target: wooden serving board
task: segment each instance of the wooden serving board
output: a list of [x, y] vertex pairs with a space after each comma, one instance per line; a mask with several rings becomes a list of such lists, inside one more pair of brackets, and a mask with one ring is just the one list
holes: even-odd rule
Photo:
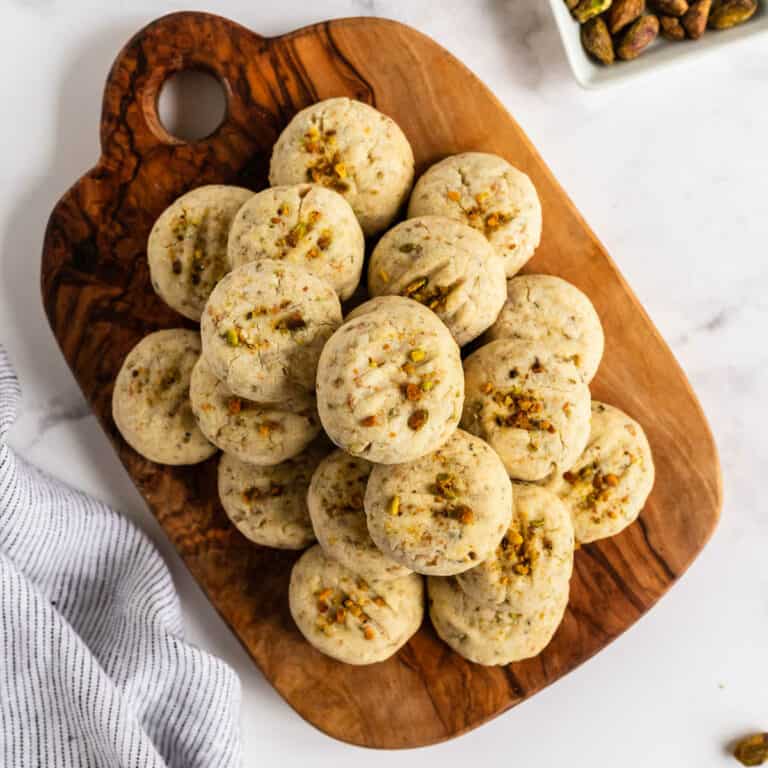
[[[301, 716], [331, 736], [360, 745], [384, 748], [413, 747], [445, 740], [473, 728], [526, 699], [598, 652], [645, 613], [686, 569], [714, 531], [721, 504], [721, 476], [715, 446], [700, 406], [677, 363], [611, 260], [516, 123], [488, 89], [459, 61], [420, 32], [385, 19], [357, 18], [320, 24], [268, 40], [230, 21], [212, 15], [184, 12], [161, 18], [140, 31], [118, 55], [106, 82], [101, 123], [101, 159], [61, 200], [49, 218], [42, 259], [42, 294], [49, 322], [74, 375], [131, 477], [193, 574], [273, 686]], [[428, 622], [395, 658], [369, 667], [346, 666], [320, 654], [302, 639], [288, 612], [287, 583], [295, 555], [249, 544], [227, 520], [216, 498], [216, 459], [190, 468], [164, 467], [141, 458], [122, 440], [111, 418], [112, 386], [125, 355], [147, 332], [187, 324], [152, 292], [145, 255], [146, 238], [157, 215], [181, 193], [205, 183], [236, 183], [258, 190], [266, 186], [269, 155], [277, 135], [297, 109], [338, 94], [369, 102], [396, 119], [412, 143], [419, 172], [443, 156], [472, 149], [501, 154], [532, 177], [544, 205], [544, 240], [527, 271], [554, 273], [581, 287], [594, 301], [606, 328], [606, 355], [592, 388], [594, 396], [624, 409], [645, 426], [656, 458], [657, 484], [639, 521], [617, 537], [577, 551], [569, 610], [551, 645], [537, 658], [503, 668], [485, 668], [465, 661], [440, 642]], [[208, 69], [225, 85], [228, 107], [224, 123], [209, 138], [190, 144], [168, 135], [156, 114], [159, 89], [170, 73], [189, 68]]]

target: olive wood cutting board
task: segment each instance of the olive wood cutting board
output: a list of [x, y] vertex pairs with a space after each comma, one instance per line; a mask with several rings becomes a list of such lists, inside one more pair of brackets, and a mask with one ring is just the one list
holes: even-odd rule
[[[332, 737], [356, 744], [381, 748], [415, 747], [445, 740], [472, 729], [531, 696], [601, 650], [651, 608], [686, 569], [713, 533], [721, 506], [721, 477], [715, 446], [704, 415], [680, 367], [616, 267], [515, 121], [487, 88], [464, 65], [428, 37], [404, 25], [383, 19], [355, 18], [317, 24], [280, 37], [265, 38], [226, 19], [203, 13], [182, 12], [161, 18], [138, 32], [118, 55], [106, 82], [100, 130], [102, 158], [63, 197], [49, 218], [42, 259], [42, 295], [49, 322], [68, 363], [130, 476], [192, 573], [272, 685], [302, 717]], [[445, 155], [475, 149], [500, 154], [530, 175], [541, 197], [545, 222], [542, 243], [526, 271], [556, 274], [577, 285], [593, 300], [606, 328], [606, 351], [592, 394], [627, 411], [646, 428], [657, 466], [656, 486], [638, 522], [617, 537], [580, 548], [576, 556], [569, 609], [553, 641], [539, 657], [505, 667], [482, 667], [462, 659], [438, 639], [428, 621], [406, 647], [388, 661], [364, 668], [345, 665], [320, 654], [304, 641], [288, 614], [288, 575], [298, 553], [271, 550], [249, 543], [228, 521], [216, 497], [216, 458], [194, 467], [162, 467], [139, 456], [121, 439], [110, 414], [113, 383], [126, 354], [147, 332], [190, 324], [166, 306], [152, 290], [144, 251], [154, 219], [179, 195], [202, 184], [229, 183], [264, 189], [272, 143], [294, 113], [312, 102], [341, 94], [370, 103], [397, 120], [413, 145], [418, 173]], [[171, 74], [184, 69], [203, 69], [218, 77], [226, 90], [227, 112], [222, 125], [209, 137], [191, 144], [173, 137], [162, 127], [156, 107], [161, 86]]]

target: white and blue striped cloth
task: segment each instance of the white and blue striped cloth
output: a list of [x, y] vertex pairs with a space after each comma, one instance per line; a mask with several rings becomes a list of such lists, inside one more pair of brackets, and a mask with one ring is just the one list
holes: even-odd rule
[[228, 768], [240, 765], [239, 732], [239, 683], [233, 671], [221, 661], [183, 642], [180, 606], [168, 570], [147, 537], [110, 508], [39, 472], [14, 454], [4, 442], [20, 398], [18, 382], [4, 350], [0, 346], [0, 767], [5, 768], [209, 768]]

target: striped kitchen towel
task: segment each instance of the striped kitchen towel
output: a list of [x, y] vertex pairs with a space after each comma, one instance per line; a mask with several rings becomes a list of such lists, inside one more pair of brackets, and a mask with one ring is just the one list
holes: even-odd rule
[[105, 505], [36, 470], [14, 454], [5, 442], [20, 398], [19, 384], [4, 350], [0, 346], [0, 767], [5, 768], [158, 768], [162, 766], [227, 768], [239, 765], [239, 682], [233, 671], [222, 662], [183, 641], [180, 606], [169, 573], [155, 548], [138, 529]]

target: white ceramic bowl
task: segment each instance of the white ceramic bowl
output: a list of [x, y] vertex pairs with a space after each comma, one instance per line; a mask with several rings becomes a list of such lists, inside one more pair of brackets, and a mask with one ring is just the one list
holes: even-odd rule
[[578, 82], [585, 88], [595, 88], [622, 82], [650, 71], [654, 71], [680, 61], [689, 60], [697, 55], [715, 50], [734, 41], [759, 35], [768, 35], [768, 0], [761, 0], [759, 9], [749, 21], [731, 29], [722, 31], [709, 30], [697, 41], [672, 42], [661, 39], [635, 60], [628, 62], [617, 61], [614, 65], [604, 66], [592, 60], [584, 50], [580, 38], [580, 26], [573, 18], [563, 0], [548, 0], [561, 36], [571, 68]]

